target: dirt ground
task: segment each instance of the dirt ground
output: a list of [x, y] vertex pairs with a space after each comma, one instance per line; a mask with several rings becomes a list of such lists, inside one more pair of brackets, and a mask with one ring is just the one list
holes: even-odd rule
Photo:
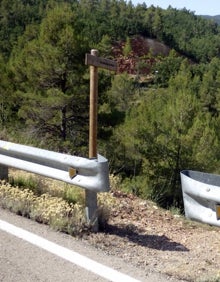
[[138, 267], [143, 268], [148, 272], [155, 271], [160, 273], [167, 274], [171, 277], [186, 281], [210, 281], [215, 282], [220, 281], [220, 229], [218, 228], [188, 220], [182, 216], [173, 214], [169, 211], [158, 208], [155, 204], [149, 201], [142, 200], [132, 195], [129, 196], [121, 192], [114, 192], [115, 202], [114, 208], [111, 211], [110, 220], [104, 231], [96, 234], [91, 234], [83, 238], [97, 248], [102, 249], [106, 254], [110, 254], [122, 258], [125, 262], [129, 262]]

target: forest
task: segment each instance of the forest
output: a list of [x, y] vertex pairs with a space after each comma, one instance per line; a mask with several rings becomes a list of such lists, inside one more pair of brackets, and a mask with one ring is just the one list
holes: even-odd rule
[[[171, 7], [166, 10], [145, 4], [133, 5], [131, 1], [115, 0], [0, 0], [0, 7], [0, 135], [1, 139], [81, 156], [88, 157], [89, 85], [89, 68], [85, 64], [85, 54], [96, 48], [102, 57], [113, 59], [119, 62], [134, 61], [132, 73], [127, 69], [114, 73], [99, 69], [98, 134], [98, 152], [109, 159], [110, 172], [119, 179], [121, 189], [143, 198], [152, 199], [165, 208], [172, 206], [183, 208], [180, 180], [180, 170], [190, 169], [220, 174], [220, 26], [212, 20], [203, 18], [186, 9], [178, 10]], [[154, 40], [170, 49], [166, 55], [149, 48], [146, 52], [136, 53], [131, 42], [138, 37]]]

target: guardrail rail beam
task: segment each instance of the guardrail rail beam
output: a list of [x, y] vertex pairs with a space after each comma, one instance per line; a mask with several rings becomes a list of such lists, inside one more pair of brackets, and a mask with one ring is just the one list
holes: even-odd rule
[[109, 191], [109, 171], [107, 159], [100, 155], [97, 156], [97, 159], [91, 159], [73, 156], [66, 154], [59, 153], [38, 148], [4, 141], [0, 141], [0, 165], [1, 177], [6, 178], [8, 167], [12, 167], [41, 175], [47, 177], [59, 180], [95, 192], [104, 192]]

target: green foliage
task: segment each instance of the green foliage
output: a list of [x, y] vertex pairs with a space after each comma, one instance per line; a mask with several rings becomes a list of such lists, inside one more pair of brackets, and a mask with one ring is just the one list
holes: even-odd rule
[[155, 65], [153, 69], [154, 71], [155, 79], [154, 81], [157, 86], [163, 87], [167, 87], [168, 85], [169, 79], [177, 74], [179, 70], [181, 63], [183, 60], [183, 58], [177, 55], [177, 53], [173, 50], [171, 50], [169, 54], [169, 56], [163, 58], [158, 62]]
[[38, 0], [34, 1], [30, 0], [12, 0], [10, 1], [4, 0], [0, 2], [0, 13], [1, 17], [0, 24], [0, 52], [4, 54], [5, 56], [9, 56], [11, 51], [17, 40], [19, 36], [23, 34], [27, 25], [35, 22], [39, 23], [45, 14], [45, 10], [48, 0]]
[[124, 112], [129, 109], [135, 98], [135, 90], [134, 83], [130, 80], [128, 75], [125, 73], [126, 74], [117, 75], [113, 78], [112, 85], [111, 89], [108, 91], [109, 103], [111, 107], [111, 108], [116, 109], [121, 112]]
[[65, 200], [69, 203], [77, 204], [75, 203], [77, 203], [83, 206], [85, 206], [85, 203], [84, 192], [81, 188], [72, 186], [73, 185], [65, 185], [64, 190], [62, 197]]
[[219, 107], [220, 95], [219, 91], [220, 81], [220, 71], [219, 64], [220, 60], [217, 58], [213, 58], [208, 67], [203, 72], [200, 90], [199, 93], [203, 110], [207, 111], [213, 115], [214, 116], [219, 116]]
[[219, 56], [219, 26], [211, 20], [209, 21], [199, 16], [195, 16], [193, 12], [189, 11], [186, 9], [178, 10], [171, 7], [165, 10], [152, 6], [148, 8], [145, 14], [144, 23], [146, 27], [145, 35], [155, 37], [177, 51], [193, 59], [193, 60], [206, 62], [211, 60], [215, 56]]
[[27, 177], [21, 175], [17, 175], [16, 177], [11, 176], [9, 179], [9, 183], [13, 186], [21, 188], [22, 190], [27, 189], [31, 190], [35, 195], [39, 195], [43, 194], [43, 187], [41, 178], [36, 178], [35, 176], [31, 175], [30, 175]]
[[127, 113], [124, 124], [119, 127], [116, 133], [117, 138], [117, 142], [124, 153], [123, 165], [121, 156], [115, 163], [121, 163], [124, 172], [127, 176], [132, 177], [131, 181], [124, 180], [125, 186], [139, 195], [150, 198], [159, 202], [162, 206], [167, 207], [171, 205], [178, 206], [182, 206], [182, 194], [180, 184], [180, 170], [187, 168], [210, 171], [215, 171], [219, 164], [219, 155], [218, 150], [219, 144], [219, 140], [216, 135], [218, 121], [209, 114], [201, 111], [199, 100], [191, 89], [195, 89], [194, 82], [197, 86], [197, 79], [192, 77], [191, 71], [184, 61], [177, 75], [170, 80], [168, 89], [156, 89], [147, 91], [145, 96], [140, 99], [138, 104]]
[[[30, 129], [33, 135], [46, 138], [57, 137], [65, 142], [71, 138], [74, 133], [71, 128], [82, 125], [83, 119], [86, 115], [87, 110], [86, 105], [83, 101], [86, 101], [86, 95], [83, 95], [81, 87], [82, 76], [84, 69], [82, 63], [87, 45], [84, 41], [74, 30], [74, 16], [69, 5], [64, 6], [57, 6], [52, 10], [48, 12], [47, 16], [42, 22], [36, 37], [15, 50], [11, 59], [11, 68], [17, 85], [17, 89], [22, 97], [18, 113], [19, 118], [23, 119]], [[84, 144], [82, 140], [85, 136], [82, 129], [82, 137], [75, 135], [75, 147], [80, 143]]]
[[[6, 63], [0, 53], [0, 75], [1, 79], [0, 88], [0, 126], [3, 127], [12, 120], [13, 116], [13, 113], [15, 105], [15, 101], [12, 92], [13, 94], [13, 87], [11, 83], [10, 79], [8, 75], [8, 71]], [[11, 97], [11, 99], [8, 98]]]
[[107, 35], [103, 35], [102, 39], [101, 40], [97, 45], [97, 49], [99, 52], [99, 56], [101, 56], [107, 58], [111, 58], [112, 54], [112, 43], [111, 38]]

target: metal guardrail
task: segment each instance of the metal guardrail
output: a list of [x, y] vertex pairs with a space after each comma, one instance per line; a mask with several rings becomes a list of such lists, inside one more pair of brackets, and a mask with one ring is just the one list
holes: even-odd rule
[[98, 155], [97, 159], [90, 159], [79, 157], [69, 155], [32, 147], [4, 141], [0, 141], [0, 164], [8, 167], [12, 167], [31, 172], [47, 177], [55, 179], [74, 185], [96, 192], [104, 192], [109, 190], [109, 172], [107, 159], [99, 155]]
[[183, 195], [185, 215], [188, 218], [196, 220], [205, 223], [213, 225], [220, 226], [220, 175], [218, 175], [189, 170], [185, 170], [180, 172], [181, 178], [182, 189]]

